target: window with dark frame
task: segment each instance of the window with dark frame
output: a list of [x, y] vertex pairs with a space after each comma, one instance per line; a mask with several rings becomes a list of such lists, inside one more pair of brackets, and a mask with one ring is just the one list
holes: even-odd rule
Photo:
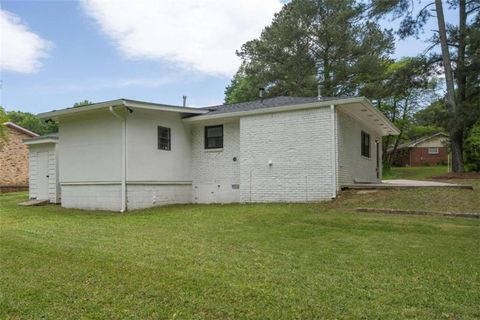
[[158, 126], [158, 132], [157, 130], [158, 136], [158, 149], [161, 150], [170, 151], [171, 149], [171, 129], [169, 128]]
[[223, 125], [217, 125], [213, 126], [206, 126], [205, 129], [205, 140], [204, 138], [205, 145], [205, 149], [214, 149], [223, 148]]
[[367, 133], [363, 131], [361, 133], [361, 154], [362, 156], [370, 158], [370, 135]]

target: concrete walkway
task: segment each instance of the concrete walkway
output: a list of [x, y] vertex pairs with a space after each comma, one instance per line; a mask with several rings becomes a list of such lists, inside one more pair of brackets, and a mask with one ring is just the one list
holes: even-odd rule
[[418, 188], [433, 187], [450, 188], [473, 189], [472, 185], [467, 185], [450, 183], [431, 181], [418, 180], [396, 179], [390, 180], [384, 180], [380, 183], [358, 183], [346, 185], [342, 185], [342, 189], [362, 189], [366, 190], [371, 189], [388, 189], [411, 188]]

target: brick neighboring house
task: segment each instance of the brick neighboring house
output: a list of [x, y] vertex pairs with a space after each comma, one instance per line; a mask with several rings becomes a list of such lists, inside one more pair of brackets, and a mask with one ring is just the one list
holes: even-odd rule
[[[444, 133], [436, 133], [436, 134], [421, 138], [398, 146], [394, 156], [393, 165], [396, 166], [415, 166], [436, 165], [447, 164], [448, 158], [448, 135]], [[388, 150], [389, 155], [393, 152], [393, 148]]]
[[2, 123], [6, 127], [7, 133], [7, 141], [0, 141], [0, 193], [5, 192], [21, 190], [28, 190], [28, 177], [29, 158], [28, 147], [23, 143], [23, 139], [27, 139], [38, 136], [37, 134], [11, 122]]

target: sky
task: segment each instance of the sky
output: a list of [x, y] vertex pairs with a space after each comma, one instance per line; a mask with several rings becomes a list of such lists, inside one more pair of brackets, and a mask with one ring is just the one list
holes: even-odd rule
[[[125, 0], [45, 1], [1, 1], [0, 22], [0, 68], [1, 72], [0, 105], [7, 110], [18, 110], [36, 113], [72, 106], [76, 102], [86, 100], [96, 102], [124, 98], [176, 105], [181, 105], [183, 95], [188, 96], [187, 105], [194, 107], [221, 104], [224, 99], [224, 91], [241, 62], [234, 53], [244, 43], [259, 36], [263, 28], [270, 23], [275, 13], [281, 9], [283, 0], [145, 0], [129, 1]], [[419, 39], [410, 38], [404, 41], [397, 41], [395, 57], [410, 56], [421, 53], [427, 46], [425, 42], [435, 27], [432, 20]], [[382, 25], [386, 28], [398, 28], [398, 21], [383, 20]], [[452, 11], [446, 10], [446, 20], [454, 23], [455, 17]]]

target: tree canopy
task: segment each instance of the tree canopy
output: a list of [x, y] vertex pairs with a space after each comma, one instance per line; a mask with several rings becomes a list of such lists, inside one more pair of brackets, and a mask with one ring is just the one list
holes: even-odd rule
[[378, 75], [382, 74], [387, 65], [394, 48], [394, 38], [391, 30], [382, 30], [376, 22], [365, 19], [365, 5], [353, 0], [338, 1], [334, 0], [295, 0], [286, 4], [280, 12], [276, 14], [271, 25], [265, 28], [260, 37], [245, 43], [237, 54], [243, 62], [226, 91], [225, 102], [232, 103], [255, 99], [258, 95], [258, 88], [265, 87], [267, 96], [287, 95], [292, 96], [317, 96], [319, 84], [322, 96], [337, 96], [354, 94], [372, 82], [377, 80]]

